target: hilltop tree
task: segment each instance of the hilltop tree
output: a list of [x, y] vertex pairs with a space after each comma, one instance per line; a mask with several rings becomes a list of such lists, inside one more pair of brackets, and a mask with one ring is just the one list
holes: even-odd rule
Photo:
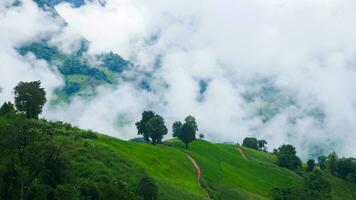
[[164, 120], [160, 115], [156, 115], [148, 121], [145, 126], [145, 128], [149, 137], [151, 138], [153, 146], [154, 145], [157, 143], [160, 143], [164, 135], [166, 135], [168, 131], [165, 125]]
[[243, 144], [242, 145], [246, 147], [258, 150], [258, 140], [255, 138], [250, 137], [246, 137], [243, 141]]
[[180, 122], [174, 122], [173, 127], [172, 125], [173, 132], [173, 136], [178, 138], [186, 145], [186, 149], [188, 148], [188, 144], [195, 140], [196, 138], [196, 131], [198, 131], [198, 127], [195, 118], [192, 116], [187, 116], [185, 119], [185, 123], [183, 124]]
[[191, 128], [194, 132], [198, 131], [198, 127], [195, 119], [193, 116], [190, 115], [186, 117], [185, 120], [185, 124]]
[[160, 143], [164, 135], [166, 135], [168, 130], [167, 129], [165, 125], [164, 120], [160, 115], [158, 115], [151, 111], [144, 111], [142, 114], [142, 119], [138, 122], [136, 122], [136, 126], [138, 131], [138, 135], [143, 135], [145, 142], [149, 142], [151, 138], [152, 144]]
[[311, 159], [310, 158], [307, 162], [307, 171], [312, 172], [314, 168], [315, 166], [316, 168], [315, 160]]
[[318, 157], [318, 161], [317, 165], [321, 170], [325, 170], [327, 167], [327, 157], [323, 155]]
[[173, 137], [178, 137], [180, 134], [182, 125], [183, 125], [181, 122], [177, 121], [173, 123], [172, 127], [173, 133]]
[[190, 143], [195, 140], [195, 133], [194, 129], [187, 124], [186, 123], [184, 124], [183, 125], [181, 129], [181, 133], [178, 137], [184, 144], [185, 142], [186, 148], [187, 150], [188, 148], [189, 143]]
[[34, 81], [32, 82], [21, 82], [14, 88], [15, 98], [15, 105], [18, 111], [23, 112], [25, 113], [27, 118], [32, 118], [37, 119], [39, 114], [42, 112], [43, 107], [46, 102], [46, 96], [45, 98], [46, 93], [44, 89], [44, 88], [41, 87], [41, 82], [39, 81]]
[[336, 153], [334, 152], [333, 152], [329, 154], [327, 161], [328, 169], [331, 173], [335, 175], [337, 173], [338, 165], [338, 157]]
[[142, 113], [142, 117], [140, 121], [135, 123], [138, 131], [138, 135], [143, 135], [145, 141], [148, 142], [149, 142], [149, 136], [146, 128], [146, 124], [149, 120], [155, 116], [155, 113], [151, 111], [145, 111]]
[[15, 113], [15, 109], [13, 104], [10, 102], [5, 102], [0, 109], [0, 115], [5, 115], [11, 113]]
[[267, 142], [266, 140], [258, 140], [258, 148], [261, 152], [262, 151], [266, 152], [267, 150], [266, 146], [264, 146], [268, 143]]
[[297, 157], [295, 147], [289, 144], [285, 144], [281, 146], [273, 153], [275, 153], [277, 157], [277, 161], [278, 165], [284, 167], [294, 170], [300, 167], [302, 163], [299, 157]]

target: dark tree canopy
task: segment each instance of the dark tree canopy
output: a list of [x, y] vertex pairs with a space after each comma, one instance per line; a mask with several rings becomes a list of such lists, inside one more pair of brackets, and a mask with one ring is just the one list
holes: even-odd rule
[[152, 141], [152, 144], [160, 143], [164, 135], [166, 135], [168, 131], [165, 125], [164, 119], [160, 116], [158, 115], [156, 115], [148, 121], [145, 126], [145, 128], [149, 137]]
[[323, 155], [318, 157], [318, 161], [317, 166], [322, 170], [328, 169], [327, 168], [327, 157]]
[[141, 196], [145, 200], [156, 200], [158, 197], [158, 189], [154, 181], [151, 177], [147, 176], [144, 176], [140, 181], [138, 186], [137, 187], [137, 192], [136, 190], [137, 195]]
[[317, 200], [315, 199], [322, 200], [328, 200], [332, 199], [331, 192], [331, 187], [329, 183], [323, 178], [320, 172], [316, 171], [317, 172], [309, 173], [305, 178], [305, 192], [306, 200]]
[[151, 111], [144, 111], [142, 114], [142, 119], [138, 122], [136, 122], [136, 126], [138, 131], [138, 135], [143, 135], [144, 140], [147, 142], [152, 141], [152, 144], [160, 143], [164, 135], [166, 135], [168, 130], [167, 129], [165, 125], [164, 120], [160, 115], [158, 115]]
[[243, 141], [243, 146], [254, 149], [258, 150], [258, 140], [256, 138], [250, 137], [246, 137]]
[[181, 122], [177, 121], [173, 123], [172, 127], [173, 133], [173, 137], [178, 137], [180, 134], [182, 125], [183, 125]]
[[13, 104], [10, 102], [6, 102], [1, 106], [0, 111], [0, 115], [6, 115], [11, 113], [15, 113], [15, 109]]
[[266, 146], [264, 146], [268, 143], [267, 142], [266, 140], [258, 140], [258, 148], [261, 152], [262, 151], [266, 152], [267, 150]]
[[333, 152], [329, 154], [327, 162], [328, 168], [328, 169], [332, 174], [336, 175], [338, 168], [338, 157], [336, 153], [334, 152]]
[[195, 136], [195, 131], [192, 127], [185, 123], [184, 123], [182, 127], [181, 128], [181, 133], [178, 138], [182, 140], [186, 145], [186, 148], [188, 148], [188, 144], [193, 141], [194, 141], [196, 137]]
[[143, 135], [145, 141], [147, 142], [149, 141], [149, 137], [148, 133], [146, 129], [146, 124], [149, 120], [155, 116], [155, 113], [151, 111], [144, 111], [142, 114], [142, 116], [141, 121], [137, 122], [136, 121], [136, 126], [138, 131], [138, 135]]
[[[62, 153], [61, 148], [52, 142], [51, 137], [44, 132], [40, 124], [36, 121], [26, 119], [22, 116], [13, 116], [13, 119], [4, 126], [0, 127], [1, 136], [0, 145], [0, 151], [4, 154], [1, 159], [7, 163], [5, 172], [8, 176], [4, 179], [0, 179], [0, 188], [4, 188], [0, 192], [1, 197], [5, 199], [33, 199], [33, 197], [38, 195], [36, 192], [39, 188], [44, 195], [46, 191], [50, 193], [48, 189], [55, 188], [59, 185], [65, 183], [67, 176], [67, 161], [62, 158]], [[46, 187], [47, 189], [41, 188], [38, 187]]]
[[302, 192], [296, 189], [291, 187], [292, 188], [276, 188], [272, 189], [272, 199], [275, 200], [304, 200], [302, 193]]
[[173, 136], [179, 138], [186, 146], [187, 149], [188, 147], [189, 142], [190, 143], [196, 139], [196, 131], [198, 131], [198, 127], [195, 118], [192, 116], [187, 116], [185, 119], [185, 123], [183, 124], [180, 122], [174, 122], [172, 127], [173, 131]]
[[198, 127], [195, 119], [193, 116], [190, 115], [186, 117], [185, 120], [185, 124], [191, 128], [194, 132], [198, 131]]
[[298, 169], [301, 165], [302, 164], [300, 159], [301, 158], [297, 157], [295, 147], [289, 144], [285, 145], [283, 145], [278, 148], [274, 153], [275, 153], [277, 157], [277, 161], [278, 165], [284, 167], [288, 168], [292, 170]]
[[337, 173], [340, 177], [353, 182], [356, 183], [356, 160], [351, 158], [340, 158], [338, 162]]
[[46, 96], [45, 98], [46, 93], [44, 89], [44, 88], [41, 87], [41, 82], [39, 81], [34, 81], [32, 82], [21, 82], [14, 88], [15, 98], [15, 105], [18, 111], [23, 112], [25, 113], [27, 118], [33, 118], [37, 119], [39, 114], [42, 112], [43, 107], [46, 102]]
[[307, 162], [307, 171], [312, 172], [314, 168], [315, 166], [316, 168], [315, 160], [311, 159], [310, 158]]

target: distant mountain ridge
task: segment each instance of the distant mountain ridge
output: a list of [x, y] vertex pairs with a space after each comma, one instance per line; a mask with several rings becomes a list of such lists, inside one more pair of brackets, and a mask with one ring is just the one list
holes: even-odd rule
[[43, 7], [45, 5], [50, 6], [54, 6], [64, 2], [70, 3], [73, 7], [79, 7], [85, 4], [86, 1], [84, 0], [33, 0], [40, 6], [38, 7]]
[[[59, 48], [49, 42], [51, 38], [55, 38], [56, 34], [54, 33], [39, 41], [31, 41], [17, 47], [17, 50], [20, 55], [25, 56], [30, 53], [34, 55], [38, 59], [45, 60], [53, 70], [58, 71], [63, 77], [65, 85], [60, 88], [58, 88], [54, 91], [57, 98], [52, 101], [52, 103], [63, 102], [69, 102], [73, 96], [82, 96], [87, 97], [94, 96], [96, 92], [96, 88], [103, 85], [115, 85], [120, 78], [124, 81], [134, 81], [138, 87], [145, 90], [150, 90], [149, 75], [137, 76], [126, 78], [122, 74], [123, 72], [133, 68], [133, 64], [119, 55], [113, 52], [105, 52], [95, 55], [88, 55], [87, 52], [90, 44], [91, 43], [84, 38], [82, 38], [77, 41], [80, 45], [79, 49], [75, 52], [71, 54], [62, 52]], [[38, 6], [47, 12], [52, 13], [53, 16], [63, 20], [63, 29], [67, 26], [65, 21], [57, 12], [54, 6], [64, 2], [70, 3], [74, 7], [80, 7], [89, 1], [83, 0], [34, 0]], [[105, 4], [105, 0], [100, 0], [96, 1], [103, 5]]]
[[56, 68], [63, 76], [66, 85], [61, 88], [58, 88], [55, 92], [59, 98], [58, 100], [68, 101], [74, 95], [80, 94], [83, 95], [87, 95], [93, 91], [99, 86], [105, 84], [112, 84], [116, 82], [116, 77], [133, 65], [114, 52], [105, 53], [95, 56], [96, 62], [90, 62], [88, 58], [84, 54], [87, 50], [87, 43], [83, 41], [80, 49], [76, 53], [70, 54], [66, 54], [60, 51], [57, 47], [49, 45], [47, 40], [43, 41], [30, 43], [22, 46], [17, 49], [19, 53], [23, 56], [29, 53], [35, 55], [37, 59], [42, 59], [49, 63], [52, 68]]

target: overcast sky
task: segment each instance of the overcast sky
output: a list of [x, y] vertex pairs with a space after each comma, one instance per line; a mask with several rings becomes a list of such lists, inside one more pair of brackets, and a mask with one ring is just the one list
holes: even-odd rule
[[[90, 41], [89, 54], [113, 51], [138, 65], [138, 73], [153, 72], [154, 78], [152, 85], [154, 92], [139, 91], [130, 83], [119, 84], [114, 88], [102, 87], [98, 89], [98, 95], [90, 101], [77, 98], [70, 104], [56, 109], [46, 109], [44, 116], [51, 119], [69, 121], [83, 128], [88, 128], [125, 139], [135, 137], [136, 133], [134, 122], [139, 120], [142, 110], [152, 109], [163, 116], [168, 126], [190, 114], [196, 117], [200, 131], [212, 140], [239, 142], [246, 136], [253, 136], [268, 140], [270, 150], [283, 143], [291, 143], [295, 145], [302, 156], [307, 157], [313, 147], [326, 152], [334, 150], [344, 156], [356, 156], [356, 68], [355, 64], [356, 46], [356, 0], [222, 0], [218, 1], [200, 0], [189, 1], [175, 0], [108, 0], [104, 7], [94, 1], [76, 9], [64, 2], [55, 8], [68, 25], [63, 28], [63, 21], [38, 8], [31, 0], [23, 0], [22, 7], [9, 7], [14, 0], [1, 0], [0, 7], [0, 85], [3, 89], [0, 99], [0, 103], [12, 99], [12, 89], [18, 81], [41, 80], [46, 88], [50, 99], [52, 89], [63, 85], [63, 78], [57, 73], [49, 69], [48, 63], [42, 60], [37, 60], [32, 54], [22, 57], [13, 49], [20, 44], [38, 39], [50, 33], [57, 35], [50, 41], [64, 52], [72, 52], [81, 36]], [[268, 106], [279, 107], [278, 113], [265, 123], [258, 113], [260, 109]], [[275, 93], [261, 95], [261, 88], [267, 85], [276, 89]], [[202, 94], [199, 93], [199, 79], [208, 82], [206, 91]], [[153, 65], [158, 56], [161, 60], [161, 67], [157, 70]], [[246, 93], [255, 95], [254, 101], [246, 101]], [[322, 120], [309, 113], [316, 112], [322, 113]], [[292, 99], [293, 104], [283, 105], [284, 99]]]

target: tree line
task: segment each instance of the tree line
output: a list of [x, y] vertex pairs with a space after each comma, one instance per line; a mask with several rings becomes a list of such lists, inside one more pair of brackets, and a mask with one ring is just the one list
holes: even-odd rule
[[[301, 160], [297, 155], [296, 148], [290, 144], [284, 144], [273, 150], [273, 154], [276, 156], [278, 165], [289, 169], [304, 177], [304, 185], [303, 189], [299, 189], [291, 187], [275, 188], [272, 191], [273, 200], [327, 200], [331, 199], [331, 187], [329, 182], [325, 179], [324, 174], [331, 174], [351, 182], [356, 183], [356, 158], [339, 158], [335, 152], [331, 152], [328, 156], [322, 155], [317, 158], [317, 161], [313, 159], [309, 159], [304, 165]], [[267, 141], [258, 139], [253, 137], [246, 137], [243, 141], [243, 146], [257, 150], [267, 152], [267, 146], [266, 148]]]

